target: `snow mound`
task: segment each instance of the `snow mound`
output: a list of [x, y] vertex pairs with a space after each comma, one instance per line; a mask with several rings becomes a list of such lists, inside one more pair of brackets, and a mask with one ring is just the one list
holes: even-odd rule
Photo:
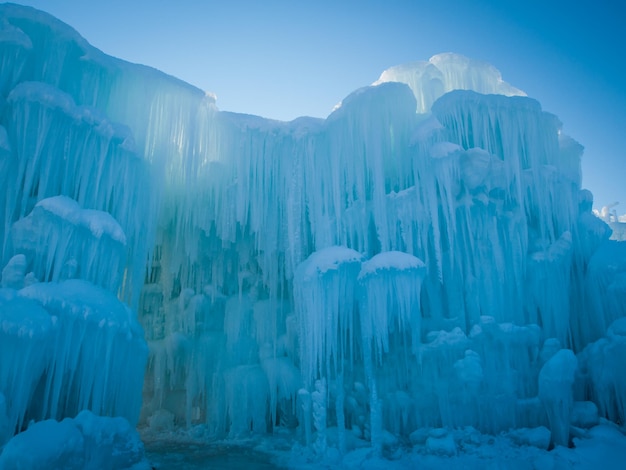
[[17, 435], [6, 444], [0, 455], [0, 469], [37, 469], [44, 468], [52, 470], [149, 470], [151, 467], [144, 455], [144, 448], [136, 430], [123, 418], [99, 417], [88, 411], [82, 411], [73, 419], [67, 418], [61, 421], [45, 420], [33, 424], [25, 431]]

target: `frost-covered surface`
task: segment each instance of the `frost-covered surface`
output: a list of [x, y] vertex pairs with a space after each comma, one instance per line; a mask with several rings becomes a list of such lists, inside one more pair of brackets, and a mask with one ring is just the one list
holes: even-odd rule
[[[369, 447], [363, 446], [344, 455], [334, 454], [323, 463], [317, 462], [306, 449], [295, 447], [289, 453], [273, 451], [275, 464], [284, 468], [303, 469], [325, 468], [330, 469], [399, 469], [416, 468], [434, 470], [457, 468], [472, 470], [508, 468], [521, 469], [596, 469], [599, 461], [606, 470], [618, 470], [622, 468], [626, 452], [626, 439], [623, 433], [611, 423], [597, 426], [574, 438], [574, 448], [558, 447], [548, 452], [545, 448], [549, 431], [545, 428], [523, 428], [495, 436], [482, 434], [470, 427], [453, 430], [439, 429], [421, 429], [412, 434], [411, 442], [408, 446], [392, 439], [385, 442], [383, 457], [374, 455]], [[278, 447], [274, 442], [255, 447], [259, 450], [269, 450]]]
[[407, 83], [414, 93], [417, 101], [417, 113], [427, 112], [439, 97], [452, 90], [472, 90], [486, 94], [500, 94], [508, 96], [525, 95], [522, 91], [503, 81], [500, 72], [490, 64], [471, 59], [454, 53], [441, 53], [432, 57], [427, 61], [419, 61], [392, 67], [384, 71], [374, 85], [387, 82], [398, 82]]
[[6, 404], [7, 425], [12, 432], [21, 430], [29, 420], [72, 417], [85, 408], [106, 416], [122, 416], [136, 424], [141, 403], [141, 391], [147, 354], [143, 333], [132, 312], [111, 293], [83, 280], [68, 280], [63, 282], [35, 283], [17, 290], [10, 288], [0, 288], [0, 389]]
[[99, 417], [88, 411], [82, 411], [73, 419], [67, 418], [61, 421], [50, 420], [40, 421], [29, 426], [27, 430], [14, 437], [5, 445], [0, 457], [0, 469], [5, 470], [17, 469], [32, 470], [44, 468], [54, 470], [149, 470], [151, 467], [144, 455], [144, 447], [136, 430], [123, 418]]
[[[394, 459], [395, 447], [455, 460], [472, 441], [468, 426], [480, 433], [476, 446], [490, 451], [489, 437], [506, 433], [515, 444], [537, 446], [538, 457], [559, 468], [564, 449], [546, 453], [546, 446], [619, 439], [616, 431], [581, 431], [605, 419], [624, 422], [623, 383], [617, 371], [626, 367], [622, 346], [626, 291], [626, 258], [623, 245], [608, 240], [611, 230], [591, 213], [592, 195], [581, 189], [581, 145], [561, 133], [559, 120], [502, 79], [495, 68], [451, 53], [387, 70], [376, 85], [355, 90], [327, 119], [302, 118], [287, 123], [217, 110], [212, 96], [161, 72], [112, 58], [95, 49], [69, 27], [38, 11], [6, 4], [0, 7], [0, 108], [0, 184], [6, 189], [0, 202], [2, 249], [2, 347], [17, 359], [0, 361], [0, 384], [11, 432], [20, 431], [29, 418], [68, 417], [87, 407], [98, 413], [137, 418], [144, 360], [149, 356], [139, 423], [151, 432], [203, 426], [205, 439], [237, 438], [285, 430], [292, 446], [316, 464], [344, 459], [347, 466]], [[137, 321], [142, 323], [148, 345], [147, 352]], [[19, 395], [7, 383], [20, 383]]]
[[[626, 457], [626, 436], [612, 423], [604, 422], [583, 430], [579, 428], [577, 436], [573, 438], [574, 447], [557, 447], [548, 451], [550, 432], [546, 427], [517, 429], [497, 435], [482, 434], [472, 427], [449, 429], [419, 429], [412, 433], [409, 440], [403, 441], [387, 436], [382, 456], [375, 456], [366, 442], [362, 441], [350, 451], [342, 455], [331, 448], [325, 460], [321, 461], [312, 450], [294, 442], [287, 430], [281, 428], [271, 436], [252, 436], [246, 439], [206, 442], [201, 429], [195, 428], [185, 432], [167, 432], [156, 435], [142, 435], [145, 441], [147, 458], [156, 469], [187, 470], [210, 468], [255, 469], [285, 468], [306, 470], [311, 469], [346, 469], [361, 468], [374, 470], [420, 468], [431, 470], [458, 468], [469, 470], [496, 469], [596, 469], [599, 461], [606, 470], [620, 470]], [[337, 429], [329, 429], [331, 436]]]
[[33, 273], [39, 279], [49, 281], [57, 281], [74, 278], [84, 279], [115, 292], [122, 283], [126, 258], [126, 236], [116, 220], [107, 212], [83, 209], [73, 200], [65, 196], [56, 196], [39, 201], [30, 214], [14, 223], [11, 230], [11, 242], [14, 251], [26, 255]]

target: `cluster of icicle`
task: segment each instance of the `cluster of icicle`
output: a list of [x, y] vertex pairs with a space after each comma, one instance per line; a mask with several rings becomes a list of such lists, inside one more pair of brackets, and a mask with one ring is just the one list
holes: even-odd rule
[[580, 188], [580, 145], [560, 132], [560, 121], [502, 79], [495, 68], [450, 53], [386, 71], [376, 84], [350, 94], [327, 119], [300, 118], [288, 123], [219, 111], [210, 95], [153, 69], [113, 59], [93, 48], [68, 27], [40, 12], [12, 5], [0, 6], [1, 179], [7, 190], [0, 208], [3, 263], [23, 253], [27, 268], [39, 281], [64, 282], [77, 278], [114, 293], [137, 310], [150, 348], [141, 421], [152, 425], [205, 423], [213, 436], [238, 435], [281, 427], [297, 429], [303, 440], [322, 453], [330, 445], [348, 448], [350, 439], [367, 440], [380, 449], [386, 432], [405, 436], [421, 428], [471, 426], [490, 433], [513, 427], [549, 426], [555, 443], [567, 441], [571, 408], [591, 399], [601, 414], [624, 421], [626, 410], [619, 396], [626, 388], [618, 376], [599, 372], [597, 364], [619, 360], [625, 287], [626, 257], [620, 245], [608, 242], [609, 229], [591, 213], [591, 195]]
[[66, 87], [73, 88], [81, 67], [94, 67], [81, 52], [82, 42], [63, 25], [61, 35], [58, 24], [45, 15], [14, 5], [0, 6], [0, 56], [3, 64], [0, 74], [0, 184], [3, 189], [0, 206], [0, 236], [2, 240], [2, 270], [0, 294], [0, 448], [17, 432], [24, 430], [30, 421], [73, 417], [86, 408], [101, 416], [120, 416], [136, 424], [141, 408], [143, 379], [148, 353], [143, 331], [136, 314], [120, 298], [130, 299], [143, 283], [144, 267], [139, 262], [131, 266], [130, 252], [145, 258], [154, 236], [137, 225], [138, 209], [149, 214], [156, 206], [149, 195], [141, 193], [141, 186], [150, 181], [150, 165], [135, 152], [131, 130], [106, 118], [103, 110], [77, 102]]
[[[341, 452], [346, 452], [346, 422], [359, 433], [363, 431], [357, 423], [367, 416], [357, 414], [352, 406], [347, 408], [345, 382], [354, 384], [354, 374], [362, 375], [369, 391], [369, 432], [373, 446], [381, 446], [383, 429], [382, 412], [383, 400], [379, 399], [376, 369], [383, 365], [383, 358], [397, 353], [406, 365], [414, 354], [419, 359], [421, 322], [420, 299], [421, 283], [426, 273], [426, 267], [422, 261], [409, 254], [394, 251], [381, 253], [366, 261], [357, 251], [341, 247], [331, 247], [315, 252], [299, 266], [294, 278], [294, 299], [299, 326], [300, 362], [304, 384], [309, 386], [299, 390], [302, 426], [308, 445], [312, 444], [311, 429], [306, 427], [311, 418], [306, 416], [308, 402], [316, 403], [318, 410], [311, 411], [317, 433], [315, 445], [318, 451], [326, 448], [326, 419], [321, 419], [320, 414], [326, 417], [326, 397], [319, 397], [320, 389], [325, 391], [327, 383], [334, 385], [334, 408], [339, 439], [338, 447]], [[353, 364], [362, 364], [362, 371], [355, 370]], [[314, 386], [314, 391], [310, 396], [308, 390]]]

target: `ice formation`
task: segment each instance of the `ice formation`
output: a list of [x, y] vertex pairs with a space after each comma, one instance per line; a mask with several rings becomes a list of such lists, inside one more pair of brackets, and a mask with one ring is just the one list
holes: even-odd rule
[[427, 61], [421, 61], [395, 66], [384, 71], [374, 85], [386, 82], [399, 82], [406, 83], [414, 93], [417, 103], [416, 111], [421, 114], [430, 111], [432, 104], [444, 94], [453, 90], [471, 90], [486, 94], [499, 94], [507, 96], [525, 96], [524, 92], [503, 81], [500, 72], [490, 64], [451, 53], [444, 53], [433, 56]]
[[624, 422], [626, 385], [618, 372], [624, 365], [626, 252], [591, 210], [591, 194], [581, 189], [580, 161], [582, 146], [560, 132], [560, 121], [502, 79], [496, 69], [451, 53], [384, 71], [379, 81], [348, 96], [327, 119], [301, 118], [287, 123], [217, 110], [213, 96], [156, 70], [114, 59], [95, 49], [69, 27], [41, 12], [8, 4], [0, 6], [0, 180], [5, 188], [0, 205], [3, 268], [0, 295], [0, 444], [32, 419], [73, 417], [83, 409], [140, 422], [155, 430], [204, 424], [212, 437], [235, 437], [287, 428], [315, 453], [344, 452], [364, 442], [380, 454], [400, 437], [446, 455], [456, 454], [456, 443], [445, 430], [469, 427], [491, 434], [509, 430], [513, 438], [543, 447], [569, 444], [571, 426], [592, 426], [600, 416]]
[[[24, 432], [14, 437], [5, 447], [0, 456], [0, 469], [26, 469], [45, 468], [53, 470], [74, 469], [97, 470], [107, 469], [130, 470], [148, 470], [152, 467], [145, 458], [143, 445], [136, 430], [124, 418], [99, 417], [88, 411], [82, 411], [74, 419], [66, 418], [59, 422], [51, 419], [35, 423]], [[33, 442], [38, 446], [33, 449]]]

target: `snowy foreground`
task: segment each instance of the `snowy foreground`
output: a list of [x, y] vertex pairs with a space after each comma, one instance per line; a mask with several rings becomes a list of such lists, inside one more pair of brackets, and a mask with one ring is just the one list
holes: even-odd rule
[[390, 436], [384, 457], [373, 455], [367, 443], [363, 442], [360, 448], [341, 456], [333, 451], [322, 461], [308, 449], [294, 443], [290, 437], [281, 436], [280, 432], [270, 437], [257, 437], [248, 439], [207, 442], [197, 430], [193, 433], [163, 433], [146, 436], [146, 449], [135, 432], [123, 418], [102, 418], [83, 412], [74, 420], [66, 419], [61, 422], [50, 420], [35, 424], [9, 442], [0, 456], [0, 468], [5, 469], [144, 469], [257, 469], [287, 468], [298, 469], [334, 468], [393, 469], [417, 468], [430, 469], [456, 468], [467, 469], [597, 469], [599, 461], [606, 470], [622, 469], [626, 458], [626, 437], [612, 424], [602, 424], [593, 428], [582, 437], [574, 439], [575, 448], [558, 447], [549, 452], [544, 449], [549, 440], [549, 431], [544, 428], [532, 431], [522, 430], [495, 436], [482, 435], [472, 428], [447, 432], [443, 430], [421, 431], [411, 438], [411, 444], [402, 443]]
[[263, 469], [278, 468], [305, 469], [328, 468], [395, 469], [418, 468], [430, 470], [457, 468], [468, 470], [495, 469], [597, 469], [599, 464], [608, 470], [621, 470], [626, 460], [626, 444], [624, 435], [612, 424], [602, 424], [593, 428], [582, 437], [574, 439], [574, 448], [558, 447], [550, 451], [544, 450], [549, 440], [549, 431], [544, 428], [533, 430], [518, 430], [494, 436], [481, 434], [471, 427], [447, 432], [441, 429], [421, 430], [407, 442], [402, 443], [390, 436], [385, 446], [385, 456], [375, 456], [366, 442], [361, 443], [361, 447], [341, 456], [336, 452], [332, 452], [322, 461], [308, 449], [293, 443], [292, 439], [279, 432], [270, 437], [210, 442], [199, 438], [201, 432], [194, 437], [187, 435], [163, 434], [159, 437], [145, 436], [148, 461], [157, 469]]
[[593, 195], [581, 187], [581, 145], [562, 133], [560, 121], [503, 79], [494, 67], [450, 53], [386, 70], [377, 82], [346, 97], [326, 119], [300, 118], [288, 123], [220, 111], [212, 95], [151, 68], [120, 61], [92, 47], [70, 27], [39, 11], [4, 3], [0, 7], [0, 215], [0, 469], [27, 468], [351, 468], [624, 468], [626, 461], [626, 244], [611, 239], [611, 227], [592, 213]]

